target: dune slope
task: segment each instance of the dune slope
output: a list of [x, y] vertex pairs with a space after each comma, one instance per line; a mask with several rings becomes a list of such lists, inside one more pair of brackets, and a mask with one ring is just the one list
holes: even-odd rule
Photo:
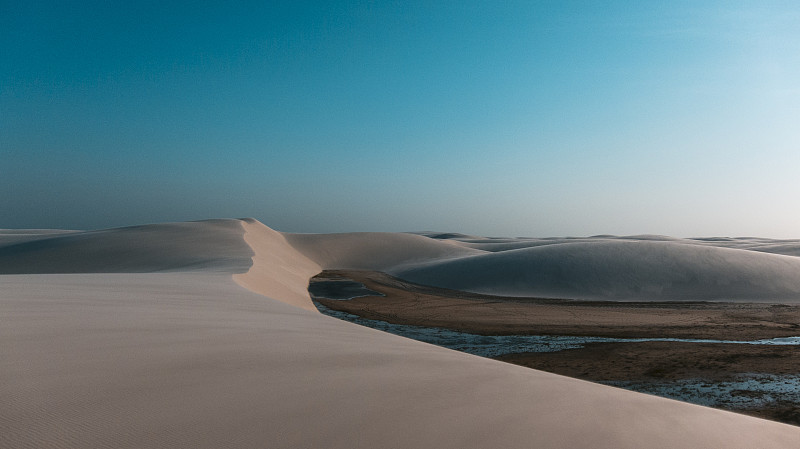
[[250, 290], [268, 297], [276, 299], [307, 310], [316, 312], [316, 308], [310, 298], [307, 288], [309, 279], [321, 271], [320, 266], [315, 262], [307, 258], [288, 243], [286, 237], [282, 234], [269, 228], [256, 220], [250, 219], [244, 219], [242, 225], [246, 231], [243, 237], [245, 241], [253, 250], [253, 264], [247, 272], [233, 275], [234, 280], [240, 285]]
[[418, 235], [402, 233], [345, 233], [341, 234], [284, 234], [288, 242], [295, 248], [317, 263], [324, 269], [361, 269], [379, 271], [385, 271], [434, 260], [445, 260], [484, 253], [483, 251], [467, 248], [448, 240], [438, 240]]
[[169, 223], [80, 232], [33, 234], [26, 239], [0, 239], [0, 274], [45, 273], [96, 273], [119, 272], [200, 271], [245, 272], [251, 267], [253, 251], [242, 239], [244, 232], [240, 220], [209, 220], [199, 222]]
[[800, 258], [739, 249], [665, 241], [634, 241], [611, 239], [591, 239], [587, 241], [551, 244], [489, 253], [449, 260], [436, 261], [390, 270], [393, 275], [418, 283], [475, 292], [513, 296], [529, 296], [605, 300], [699, 300], [800, 301]]

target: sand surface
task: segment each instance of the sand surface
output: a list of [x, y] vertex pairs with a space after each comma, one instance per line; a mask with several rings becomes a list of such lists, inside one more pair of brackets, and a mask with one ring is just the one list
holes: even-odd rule
[[577, 241], [490, 252], [454, 259], [434, 261], [416, 266], [382, 270], [416, 283], [467, 291], [508, 296], [531, 296], [590, 300], [715, 301], [732, 301], [797, 302], [800, 298], [800, 258], [743, 249], [667, 241], [603, 239], [595, 240]]
[[[800, 442], [800, 428], [617, 389], [459, 353], [342, 322], [307, 309], [311, 299], [302, 293], [316, 268], [408, 267], [444, 258], [471, 257], [483, 250], [408, 234], [309, 236], [279, 234], [254, 221], [225, 220], [148, 226], [0, 241], [0, 350], [0, 448], [43, 447], [212, 447], [582, 447], [603, 448], [644, 447], [796, 447]], [[241, 287], [246, 284], [266, 297]]]

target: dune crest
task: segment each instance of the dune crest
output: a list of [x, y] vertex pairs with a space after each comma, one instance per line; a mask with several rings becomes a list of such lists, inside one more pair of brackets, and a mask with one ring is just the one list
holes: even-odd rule
[[[26, 236], [19, 231], [16, 238], [0, 239], [0, 274], [64, 273], [132, 273], [191, 271], [208, 271], [234, 273], [247, 271], [252, 263], [250, 259], [252, 252], [242, 238], [244, 232], [237, 219], [216, 219], [200, 221], [143, 225], [92, 231], [80, 231], [66, 232], [50, 231]], [[6, 232], [6, 236], [15, 236]]]
[[245, 231], [243, 238], [253, 251], [252, 265], [246, 273], [233, 274], [233, 279], [240, 285], [256, 293], [311, 311], [317, 311], [308, 293], [307, 287], [309, 279], [321, 271], [320, 266], [302, 254], [290, 245], [284, 235], [253, 219], [243, 219], [241, 224]]

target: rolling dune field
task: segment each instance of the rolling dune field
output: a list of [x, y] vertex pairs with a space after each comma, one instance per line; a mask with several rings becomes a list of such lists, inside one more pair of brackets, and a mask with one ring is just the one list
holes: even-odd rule
[[[343, 322], [317, 313], [306, 290], [310, 278], [326, 268], [382, 271], [412, 281], [479, 292], [577, 294], [575, 298], [640, 299], [691, 298], [794, 302], [800, 283], [791, 276], [800, 264], [789, 256], [703, 242], [636, 241], [600, 238], [598, 242], [557, 243], [501, 250], [485, 241], [384, 233], [313, 235], [279, 233], [252, 219], [159, 224], [95, 231], [2, 231], [0, 241], [0, 448], [168, 447], [364, 447], [474, 447], [671, 448], [675, 447], [788, 448], [800, 445], [800, 428], [788, 425], [587, 382], [461, 353]], [[546, 276], [527, 271], [543, 269]]]

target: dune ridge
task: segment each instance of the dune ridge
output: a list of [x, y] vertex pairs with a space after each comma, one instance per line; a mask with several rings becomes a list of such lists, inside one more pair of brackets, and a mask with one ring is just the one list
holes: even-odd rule
[[[586, 382], [468, 355], [347, 323], [307, 310], [302, 292], [316, 266], [341, 265], [400, 267], [478, 254], [434, 239], [381, 236], [302, 237], [279, 233], [253, 220], [228, 220], [109, 230], [80, 239], [54, 240], [31, 247], [0, 247], [4, 271], [29, 274], [0, 274], [0, 373], [0, 448], [155, 447], [164, 448], [303, 447], [432, 447], [713, 448], [791, 448], [800, 443], [800, 428]], [[382, 254], [395, 248], [404, 249], [397, 256]], [[265, 292], [270, 298], [255, 293], [241, 285]], [[94, 272], [110, 265], [116, 272]], [[37, 255], [48, 271], [37, 265]], [[23, 255], [14, 267], [14, 255]]]
[[553, 243], [487, 253], [450, 260], [434, 261], [416, 266], [388, 270], [391, 274], [417, 283], [473, 292], [511, 296], [531, 296], [574, 299], [609, 300], [714, 301], [752, 301], [795, 302], [800, 300], [800, 258], [741, 249], [650, 240], [588, 239], [566, 243]]
[[233, 279], [240, 285], [254, 292], [310, 311], [317, 312], [316, 308], [312, 302], [307, 289], [309, 279], [321, 271], [321, 267], [291, 246], [284, 235], [269, 228], [259, 221], [252, 219], [244, 219], [241, 223], [244, 230], [243, 239], [253, 251], [252, 265], [247, 272], [234, 274]]

